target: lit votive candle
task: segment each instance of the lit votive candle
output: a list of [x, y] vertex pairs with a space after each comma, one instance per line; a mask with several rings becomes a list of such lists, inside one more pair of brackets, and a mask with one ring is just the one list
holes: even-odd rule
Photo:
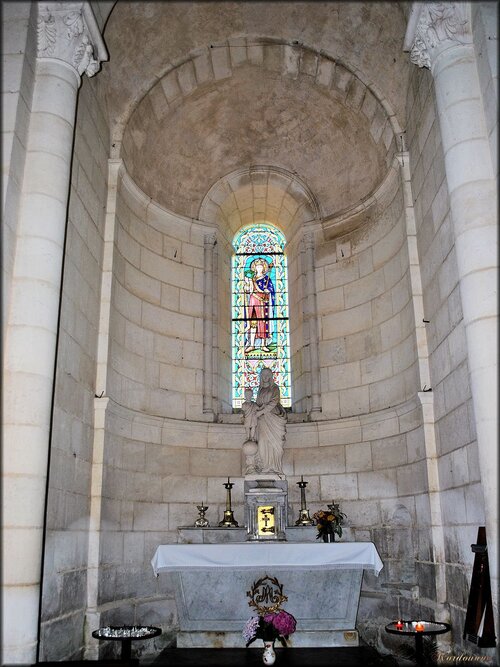
[[419, 621], [418, 621], [415, 626], [415, 630], [418, 632], [423, 632], [424, 630], [424, 626], [423, 622]]
[[396, 623], [396, 629], [401, 630], [402, 630], [403, 626], [403, 624], [402, 620], [398, 620]]

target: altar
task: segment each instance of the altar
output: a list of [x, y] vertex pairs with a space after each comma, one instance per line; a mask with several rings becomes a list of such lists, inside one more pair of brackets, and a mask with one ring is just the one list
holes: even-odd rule
[[262, 543], [245, 542], [218, 544], [183, 544], [159, 545], [151, 562], [155, 576], [165, 572], [173, 574], [180, 629], [177, 645], [181, 647], [244, 647], [241, 632], [245, 622], [253, 613], [248, 604], [247, 593], [255, 580], [267, 575], [278, 578], [288, 599], [283, 607], [297, 618], [297, 630], [289, 639], [289, 646], [355, 646], [359, 644], [356, 622], [363, 572], [368, 569], [378, 575], [383, 564], [373, 543], [297, 543], [290, 542]]

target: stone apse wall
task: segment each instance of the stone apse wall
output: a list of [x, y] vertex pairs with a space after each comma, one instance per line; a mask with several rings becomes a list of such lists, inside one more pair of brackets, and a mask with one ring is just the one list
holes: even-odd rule
[[[213, 526], [221, 518], [225, 500], [224, 480], [229, 474], [235, 482], [233, 497], [236, 520], [243, 521], [242, 444], [245, 432], [239, 423], [208, 423], [201, 408], [203, 353], [203, 228], [165, 211], [145, 197], [124, 171], [120, 179], [116, 209], [116, 239], [110, 333], [108, 392], [110, 397], [106, 417], [99, 602], [102, 607], [101, 622], [151, 622], [174, 631], [176, 612], [168, 577], [154, 579], [149, 562], [158, 544], [175, 542], [177, 526], [192, 523], [196, 515], [195, 504], [203, 499], [209, 503], [208, 517]], [[429, 542], [425, 520], [427, 483], [415, 336], [411, 287], [401, 188], [396, 187], [391, 203], [377, 221], [336, 241], [330, 241], [317, 246], [315, 281], [317, 289], [322, 410], [314, 423], [300, 413], [290, 415], [284, 462], [294, 520], [301, 503], [296, 483], [302, 474], [308, 479], [308, 504], [313, 512], [335, 497], [349, 518], [345, 539], [374, 540], [386, 565], [379, 580], [367, 576], [366, 589], [370, 607], [379, 618], [383, 604], [389, 618], [383, 585], [392, 584], [410, 597], [418, 582], [414, 559], [420, 539]], [[239, 422], [239, 418], [227, 415], [225, 421]], [[162, 641], [172, 639], [168, 631]]]
[[[224, 480], [230, 475], [235, 483], [233, 497], [236, 520], [243, 522], [242, 429], [238, 417], [227, 412], [217, 421], [203, 411], [204, 247], [206, 234], [218, 232], [218, 315], [226, 317], [231, 224], [218, 228], [173, 213], [147, 197], [133, 178], [132, 144], [115, 165], [116, 186], [107, 182], [106, 150], [108, 129], [90, 82], [82, 86], [76, 134], [57, 379], [54, 438], [50, 470], [49, 513], [44, 573], [43, 655], [46, 660], [80, 656], [87, 612], [87, 656], [98, 650], [88, 634], [97, 624], [147, 622], [164, 627], [164, 635], [144, 648], [150, 651], [174, 640], [177, 614], [169, 576], [153, 577], [150, 560], [158, 544], [175, 542], [177, 526], [194, 522], [197, 502], [207, 500], [212, 526], [221, 518], [225, 500]], [[447, 193], [431, 76], [414, 68], [411, 79], [407, 135], [411, 188], [410, 198], [397, 164], [395, 179], [381, 206], [356, 229], [313, 227], [321, 409], [313, 420], [307, 418], [308, 381], [300, 381], [300, 400], [289, 421], [284, 463], [294, 520], [301, 504], [296, 483], [303, 474], [308, 482], [308, 504], [312, 512], [335, 498], [349, 518], [344, 540], [374, 540], [385, 565], [379, 578], [365, 575], [359, 615], [361, 637], [381, 646], [387, 641], [380, 628], [397, 613], [396, 596], [405, 614], [432, 613], [446, 600], [450, 605], [455, 643], [459, 644], [471, 563], [469, 547], [484, 519], [472, 419]], [[428, 487], [429, 451], [423, 430], [421, 366], [427, 362], [420, 348], [422, 332], [420, 302], [426, 319], [425, 333], [436, 422], [440, 501], [443, 513], [446, 594], [443, 600], [437, 586], [441, 571], [433, 566], [432, 541], [441, 526], [431, 526]], [[304, 255], [300, 228], [289, 229], [290, 278], [301, 297]], [[305, 343], [299, 307], [291, 310], [295, 374], [299, 381]], [[343, 77], [344, 95], [375, 118], [368, 95], [360, 94], [356, 80]], [[228, 324], [219, 323], [219, 368], [228, 368]], [[93, 366], [106, 369], [105, 395], [94, 402]], [[416, 246], [409, 243], [407, 209], [411, 203], [416, 215]], [[389, 130], [383, 139], [388, 168], [395, 157], [395, 139]], [[185, 67], [175, 80], [188, 95], [194, 70]], [[229, 382], [220, 378], [218, 401], [227, 407]], [[109, 296], [109, 318], [103, 317], [103, 304]], [[108, 210], [109, 233], [103, 228]]]

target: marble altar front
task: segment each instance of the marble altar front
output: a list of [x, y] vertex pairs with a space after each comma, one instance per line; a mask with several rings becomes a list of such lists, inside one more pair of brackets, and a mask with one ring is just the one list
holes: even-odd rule
[[[356, 619], [363, 572], [365, 568], [378, 574], [383, 566], [375, 546], [371, 543], [316, 543], [290, 542], [261, 543], [249, 542], [227, 542], [223, 544], [180, 544], [159, 546], [151, 563], [156, 575], [167, 571], [173, 578], [178, 609], [180, 630], [177, 640], [178, 647], [243, 647], [244, 643], [241, 634], [244, 623], [252, 614], [246, 594], [256, 579], [268, 575], [278, 578], [288, 598], [284, 608], [297, 618], [297, 631], [290, 637], [289, 646], [358, 646]], [[210, 528], [197, 533], [210, 535]]]

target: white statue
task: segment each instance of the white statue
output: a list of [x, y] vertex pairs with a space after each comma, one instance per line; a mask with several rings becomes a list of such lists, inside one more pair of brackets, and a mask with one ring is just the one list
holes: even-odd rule
[[286, 413], [280, 402], [280, 393], [278, 385], [274, 382], [272, 370], [266, 367], [261, 370], [259, 388], [256, 401], [252, 401], [252, 391], [249, 387], [245, 391], [245, 400], [242, 405], [246, 438], [243, 448], [245, 456], [245, 475], [264, 473], [284, 476], [282, 465], [283, 452], [286, 433]]
[[280, 393], [279, 388], [274, 381], [272, 370], [266, 367], [261, 370], [260, 377], [260, 383], [256, 401], [257, 409], [255, 414], [257, 419], [257, 432], [259, 468], [259, 472], [283, 475], [282, 462], [286, 430], [286, 413], [280, 402]]
[[242, 404], [242, 410], [244, 417], [244, 424], [247, 441], [256, 441], [257, 415], [256, 417], [257, 405], [252, 399], [253, 392], [251, 388], [246, 388], [244, 392], [245, 400]]

